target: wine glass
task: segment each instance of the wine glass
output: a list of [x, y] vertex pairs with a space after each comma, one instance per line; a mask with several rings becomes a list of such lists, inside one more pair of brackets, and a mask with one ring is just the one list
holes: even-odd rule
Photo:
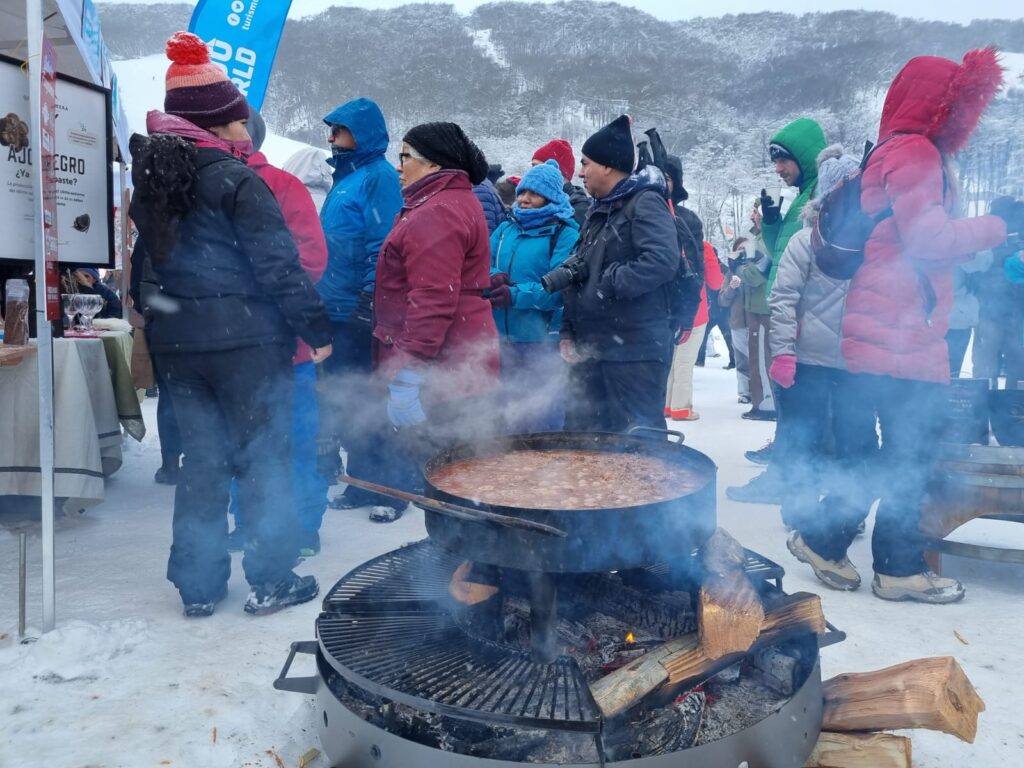
[[67, 321], [67, 331], [73, 331], [75, 319], [79, 311], [79, 306], [77, 300], [79, 294], [75, 293], [65, 293], [61, 295], [63, 311]]
[[88, 333], [94, 333], [93, 320], [94, 316], [102, 310], [104, 302], [103, 297], [98, 295], [84, 294], [79, 294], [82, 305], [80, 311], [84, 318], [84, 330]]

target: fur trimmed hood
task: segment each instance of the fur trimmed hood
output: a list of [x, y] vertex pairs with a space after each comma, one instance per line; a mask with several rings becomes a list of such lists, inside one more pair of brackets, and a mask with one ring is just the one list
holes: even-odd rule
[[924, 56], [912, 58], [898, 74], [889, 89], [883, 109], [879, 135], [880, 141], [896, 133], [909, 133], [926, 136], [943, 154], [952, 155], [965, 147], [978, 124], [987, 106], [1002, 85], [1004, 72], [994, 47], [969, 51], [960, 64], [942, 57]]

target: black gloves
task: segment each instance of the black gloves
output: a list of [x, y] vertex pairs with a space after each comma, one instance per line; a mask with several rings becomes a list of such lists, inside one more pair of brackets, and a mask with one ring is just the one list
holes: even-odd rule
[[352, 316], [352, 321], [372, 328], [373, 324], [373, 293], [361, 290], [357, 300], [357, 304]]
[[781, 199], [778, 204], [768, 195], [766, 190], [762, 188], [760, 197], [762, 221], [765, 224], [772, 225], [778, 223], [781, 218]]

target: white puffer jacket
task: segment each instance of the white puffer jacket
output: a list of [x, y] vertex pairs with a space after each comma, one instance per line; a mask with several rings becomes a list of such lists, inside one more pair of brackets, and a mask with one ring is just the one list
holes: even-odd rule
[[799, 363], [842, 369], [847, 368], [840, 349], [842, 323], [850, 281], [828, 277], [817, 266], [811, 244], [811, 227], [805, 227], [791, 239], [780, 261], [776, 279], [768, 299], [770, 310], [770, 348], [772, 356], [795, 355]]

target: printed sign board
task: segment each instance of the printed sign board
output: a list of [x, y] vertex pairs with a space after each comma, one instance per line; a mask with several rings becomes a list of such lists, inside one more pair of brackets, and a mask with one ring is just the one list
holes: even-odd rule
[[[113, 267], [113, 205], [111, 107], [109, 91], [58, 73], [53, 124], [54, 153], [52, 167], [56, 183], [57, 224], [56, 242], [61, 262], [106, 267]], [[16, 60], [0, 56], [0, 234], [0, 260], [32, 260], [34, 225], [39, 208], [34, 199], [32, 181], [33, 161], [29, 138], [29, 116], [28, 77]]]

